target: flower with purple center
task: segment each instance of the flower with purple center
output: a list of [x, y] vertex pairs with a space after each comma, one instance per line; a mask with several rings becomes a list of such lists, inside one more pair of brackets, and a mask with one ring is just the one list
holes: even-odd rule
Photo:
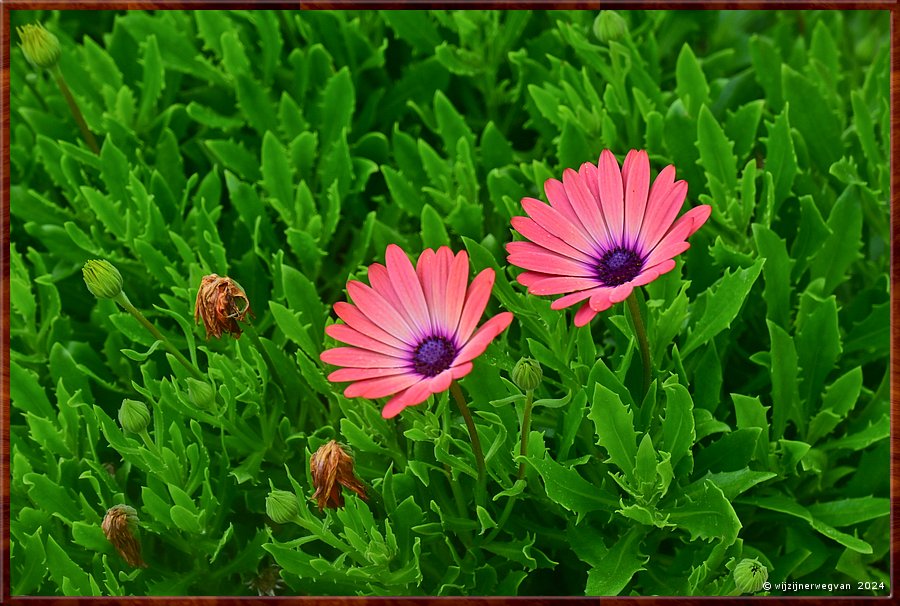
[[686, 239], [705, 223], [712, 211], [709, 205], [696, 206], [677, 219], [687, 193], [687, 182], [674, 180], [675, 170], [671, 164], [661, 171], [651, 186], [649, 159], [646, 151], [630, 150], [621, 170], [615, 156], [608, 150], [603, 150], [597, 165], [585, 162], [578, 171], [565, 169], [562, 181], [551, 179], [544, 183], [549, 205], [530, 197], [521, 201], [527, 215], [512, 218], [513, 228], [528, 240], [511, 242], [507, 246], [509, 263], [525, 269], [517, 278], [533, 295], [564, 295], [551, 303], [552, 309], [561, 309], [582, 303], [575, 315], [575, 325], [587, 325], [597, 314], [626, 299], [635, 288], [649, 283], [675, 267], [674, 257], [690, 248]]
[[485, 269], [469, 283], [469, 261], [465, 251], [454, 255], [448, 247], [423, 252], [414, 267], [404, 251], [396, 245], [390, 245], [386, 252], [386, 265], [374, 264], [369, 267], [370, 287], [358, 281], [350, 281], [346, 287], [354, 303], [338, 302], [333, 308], [344, 323], [326, 327], [327, 334], [349, 346], [329, 349], [320, 354], [323, 362], [342, 367], [329, 375], [329, 380], [336, 382], [350, 381], [344, 392], [345, 397], [363, 397], [374, 399], [393, 395], [381, 412], [385, 418], [392, 418], [406, 407], [422, 403], [429, 395], [447, 390], [453, 381], [467, 375], [473, 368], [473, 361], [512, 321], [512, 313], [502, 312], [475, 329], [488, 303], [495, 277], [492, 269]]

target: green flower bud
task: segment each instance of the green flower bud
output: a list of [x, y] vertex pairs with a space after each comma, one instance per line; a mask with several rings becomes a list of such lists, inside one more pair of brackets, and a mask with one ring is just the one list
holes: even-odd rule
[[736, 587], [743, 593], [755, 593], [761, 590], [768, 577], [768, 572], [766, 567], [756, 559], [743, 559], [734, 569], [733, 574]]
[[136, 400], [124, 399], [118, 413], [118, 419], [121, 426], [125, 431], [138, 434], [146, 430], [150, 422], [150, 412], [145, 404]]
[[299, 504], [295, 495], [291, 492], [279, 490], [273, 490], [266, 499], [266, 512], [270, 519], [279, 524], [284, 524], [292, 521], [299, 515]]
[[534, 390], [540, 385], [543, 375], [541, 366], [538, 361], [527, 357], [522, 357], [516, 364], [511, 374], [512, 381], [522, 390], [525, 391]]
[[34, 66], [40, 68], [52, 68], [59, 62], [61, 51], [58, 38], [39, 24], [28, 24], [23, 27], [16, 28], [20, 39], [20, 46], [27, 61]]
[[593, 25], [593, 33], [598, 40], [603, 43], [607, 43], [620, 40], [627, 34], [628, 30], [627, 23], [617, 12], [610, 10], [603, 10], [596, 18]]
[[122, 293], [123, 281], [121, 274], [112, 264], [105, 260], [88, 260], [83, 267], [83, 277], [88, 290], [95, 296], [99, 298], [115, 299]]
[[208, 383], [187, 377], [188, 395], [192, 404], [202, 410], [207, 410], [214, 407], [216, 395], [214, 388]]

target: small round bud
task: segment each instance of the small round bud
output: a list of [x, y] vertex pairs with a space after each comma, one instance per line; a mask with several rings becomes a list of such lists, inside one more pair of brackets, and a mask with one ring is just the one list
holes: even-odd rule
[[534, 390], [540, 385], [543, 375], [541, 366], [538, 361], [527, 357], [522, 357], [516, 364], [511, 374], [512, 381], [522, 390], [525, 391]]
[[743, 593], [755, 593], [761, 590], [768, 578], [768, 572], [766, 567], [756, 559], [743, 559], [734, 569], [733, 574], [736, 587]]
[[150, 412], [145, 404], [136, 400], [124, 399], [118, 413], [118, 419], [121, 426], [125, 431], [132, 433], [140, 433], [146, 430], [150, 422]]
[[270, 519], [279, 524], [284, 524], [292, 521], [299, 515], [299, 504], [295, 495], [291, 492], [279, 490], [273, 490], [266, 499], [266, 512]]
[[16, 28], [20, 39], [20, 47], [27, 61], [34, 66], [40, 68], [52, 68], [59, 62], [61, 51], [58, 38], [39, 24], [28, 24], [23, 27]]
[[112, 264], [105, 260], [88, 260], [83, 267], [83, 278], [88, 289], [95, 297], [102, 298], [113, 299], [118, 297], [122, 293], [123, 281], [122, 277], [119, 272]]
[[603, 43], [607, 43], [620, 40], [627, 34], [628, 30], [627, 23], [616, 11], [608, 10], [602, 10], [595, 20], [593, 26], [593, 33], [598, 40]]
[[215, 403], [216, 393], [213, 387], [208, 383], [187, 377], [188, 395], [192, 404], [202, 410], [207, 410], [213, 407]]

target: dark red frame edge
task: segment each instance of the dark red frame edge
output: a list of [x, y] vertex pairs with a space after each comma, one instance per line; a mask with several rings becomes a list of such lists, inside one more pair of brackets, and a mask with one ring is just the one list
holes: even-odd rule
[[[899, 546], [897, 505], [900, 500], [900, 436], [896, 424], [900, 416], [900, 367], [897, 356], [900, 351], [900, 331], [896, 330], [896, 322], [900, 315], [900, 299], [895, 294], [899, 282], [897, 264], [900, 253], [894, 245], [900, 234], [899, 198], [900, 180], [896, 160], [900, 151], [898, 97], [900, 90], [900, 62], [897, 1], [742, 0], [720, 1], [695, 0], [657, 1], [614, 0], [605, 2], [525, 0], [452, 0], [441, 2], [422, 0], [313, 0], [300, 2], [225, 0], [159, 0], [155, 1], [73, 0], [0, 0], [0, 149], [2, 156], [0, 167], [0, 267], [2, 274], [0, 285], [0, 433], [0, 588], [0, 602], [12, 604], [78, 606], [99, 602], [135, 606], [145, 603], [212, 606], [291, 601], [314, 605], [360, 606], [400, 606], [453, 604], [460, 603], [487, 606], [528, 605], [541, 606], [562, 602], [568, 605], [676, 604], [699, 606], [762, 601], [774, 604], [801, 602], [808, 606], [829, 606], [841, 603], [893, 603], [894, 562]], [[891, 109], [891, 267], [890, 274], [891, 324], [890, 385], [891, 403], [890, 465], [891, 481], [891, 544], [890, 557], [891, 595], [882, 597], [744, 597], [740, 598], [624, 597], [591, 598], [583, 597], [280, 597], [273, 598], [237, 597], [11, 597], [9, 584], [10, 488], [9, 385], [10, 261], [9, 254], [10, 156], [9, 139], [10, 117], [10, 45], [10, 10], [117, 10], [266, 8], [271, 9], [374, 9], [437, 8], [449, 5], [474, 9], [514, 9], [537, 8], [589, 9], [610, 8], [631, 9], [674, 8], [700, 10], [773, 10], [849, 9], [890, 11], [891, 49], [890, 105]]]

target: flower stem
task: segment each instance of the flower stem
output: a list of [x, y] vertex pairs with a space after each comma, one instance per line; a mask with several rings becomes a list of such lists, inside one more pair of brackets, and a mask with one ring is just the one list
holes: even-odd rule
[[646, 394], [649, 388], [651, 380], [651, 363], [649, 343], [644, 324], [641, 315], [636, 296], [633, 291], [632, 294], [627, 298], [627, 302], [637, 337], [639, 342], [643, 365], [643, 389], [642, 396]]
[[189, 361], [180, 352], [153, 324], [149, 322], [143, 314], [132, 304], [124, 292], [121, 292], [114, 300], [122, 306], [127, 311], [158, 340], [162, 343], [165, 348], [191, 373], [194, 378], [203, 381], [205, 376]]
[[477, 483], [476, 502], [480, 504], [483, 503], [486, 487], [486, 482], [485, 461], [480, 441], [472, 416], [458, 383], [454, 381], [451, 384], [450, 390], [465, 420], [472, 444], [473, 452], [476, 460], [478, 479]]
[[99, 147], [93, 134], [88, 127], [80, 110], [66, 83], [62, 73], [58, 66], [52, 68], [51, 72], [77, 123], [81, 131], [83, 137], [88, 146], [95, 154], [99, 155], [100, 151]]
[[[520, 456], [525, 457], [527, 454], [527, 449], [528, 437], [530, 433], [531, 415], [533, 404], [534, 394], [534, 390], [526, 390], [526, 399], [522, 423], [522, 432], [520, 444]], [[518, 495], [512, 495], [507, 501], [497, 525], [484, 542], [489, 543], [498, 534], [510, 516], [514, 504]], [[525, 462], [521, 460], [517, 474], [517, 481], [525, 479]]]

